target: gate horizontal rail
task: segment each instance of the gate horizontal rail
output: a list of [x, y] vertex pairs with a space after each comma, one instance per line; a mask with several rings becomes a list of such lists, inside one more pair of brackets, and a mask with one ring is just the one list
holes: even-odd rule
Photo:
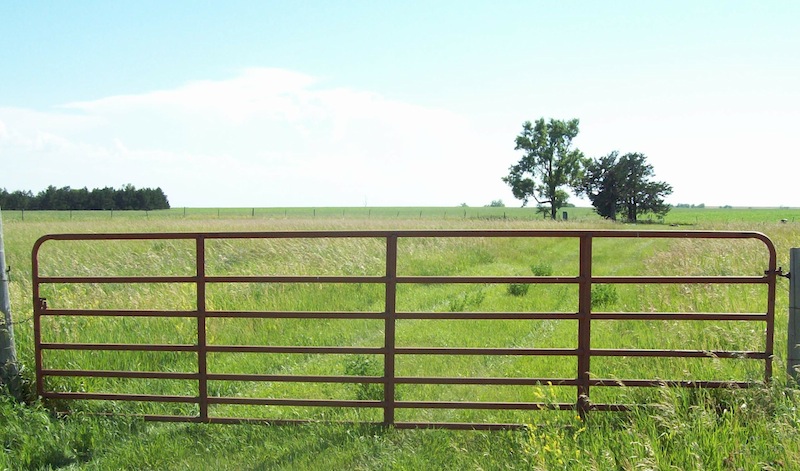
[[[37, 393], [45, 399], [124, 401], [197, 404], [197, 414], [140, 414], [147, 420], [217, 423], [264, 422], [279, 424], [311, 422], [315, 419], [268, 419], [216, 416], [209, 410], [218, 405], [240, 405], [290, 407], [375, 408], [383, 410], [382, 424], [403, 428], [492, 429], [521, 426], [516, 423], [475, 423], [395, 420], [397, 409], [543, 410], [602, 411], [628, 410], [629, 404], [595, 403], [590, 400], [591, 387], [656, 387], [665, 386], [695, 388], [751, 387], [758, 381], [683, 380], [598, 378], [591, 374], [592, 357], [740, 359], [762, 361], [764, 382], [771, 380], [772, 368], [776, 275], [776, 250], [769, 238], [758, 232], [573, 230], [447, 230], [369, 231], [239, 232], [67, 234], [45, 235], [36, 242], [32, 250], [33, 302]], [[578, 276], [406, 276], [398, 274], [398, 240], [439, 238], [512, 238], [517, 239], [570, 238], [578, 240]], [[376, 276], [352, 275], [260, 275], [214, 276], [206, 274], [207, 241], [245, 239], [353, 239], [381, 239], [385, 245], [385, 273]], [[763, 243], [767, 255], [763, 276], [601, 276], [592, 274], [594, 240], [607, 239], [751, 239]], [[43, 245], [67, 241], [155, 241], [162, 240], [194, 241], [192, 276], [45, 276], [40, 273], [40, 251]], [[611, 320], [631, 320], [764, 322], [763, 351], [710, 350], [622, 349], [593, 348], [591, 344], [591, 322]], [[405, 312], [397, 309], [398, 285], [481, 284], [575, 285], [578, 289], [577, 312]], [[532, 348], [397, 346], [396, 325], [397, 320], [570, 320], [577, 322], [577, 348]], [[750, 313], [698, 312], [592, 312], [591, 297], [593, 284], [765, 285], [766, 289], [766, 312]], [[381, 312], [318, 311], [209, 310], [206, 292], [208, 285], [245, 284], [382, 284], [385, 302]], [[383, 346], [219, 345], [209, 341], [207, 327], [208, 319], [355, 319], [383, 321]], [[195, 343], [139, 343], [47, 342], [42, 339], [43, 317], [81, 317], [190, 319], [197, 323]], [[194, 286], [196, 299], [195, 309], [66, 309], [49, 307], [41, 289], [48, 285], [84, 285], [88, 284], [182, 284]], [[516, 377], [406, 376], [396, 374], [396, 359], [407, 355], [440, 356], [547, 356], [574, 358], [577, 365], [574, 377]], [[208, 356], [215, 353], [377, 355], [383, 357], [383, 375], [295, 375], [224, 373], [209, 371]], [[399, 400], [396, 385], [562, 386], [576, 388], [576, 398], [573, 402], [455, 401]], [[122, 351], [187, 353], [195, 356], [197, 369], [191, 372], [157, 371], [127, 371], [45, 367], [45, 352], [59, 351], [118, 352]], [[209, 382], [245, 382], [370, 384], [382, 386], [382, 399], [367, 400], [252, 397], [227, 397], [209, 392]], [[48, 377], [175, 380], [196, 382], [197, 395], [176, 395], [59, 391], [47, 387]]]

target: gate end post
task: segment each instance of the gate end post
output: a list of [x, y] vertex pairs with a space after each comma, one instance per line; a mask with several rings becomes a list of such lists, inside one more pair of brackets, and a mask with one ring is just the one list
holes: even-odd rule
[[787, 374], [794, 380], [795, 385], [800, 384], [800, 248], [792, 248], [790, 251], [790, 272], [789, 307], [788, 338], [787, 349]]

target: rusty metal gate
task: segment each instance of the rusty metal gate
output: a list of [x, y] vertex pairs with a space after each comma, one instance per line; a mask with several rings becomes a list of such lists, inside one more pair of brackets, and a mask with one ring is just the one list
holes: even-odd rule
[[[573, 230], [425, 230], [379, 231], [63, 234], [43, 236], [35, 243], [32, 254], [34, 324], [37, 394], [48, 400], [81, 400], [188, 405], [192, 412], [176, 407], [175, 412], [138, 414], [149, 420], [214, 423], [248, 422], [289, 423], [328, 420], [337, 416], [271, 417], [233, 416], [223, 406], [249, 406], [275, 409], [297, 407], [377, 411], [378, 420], [354, 420], [403, 428], [432, 427], [486, 429], [516, 426], [520, 423], [503, 422], [399, 420], [395, 414], [402, 410], [471, 410], [528, 411], [544, 409], [571, 410], [582, 414], [596, 410], [626, 410], [631, 404], [593, 401], [590, 392], [597, 388], [674, 386], [695, 388], [746, 387], [771, 380], [772, 366], [776, 276], [780, 274], [773, 244], [764, 234], [751, 232]], [[443, 238], [455, 240], [505, 238], [528, 242], [543, 238], [568, 239], [577, 247], [576, 264], [571, 275], [498, 276], [410, 275], [398, 272], [398, 241], [438, 240]], [[763, 273], [747, 276], [614, 276], [593, 274], [593, 245], [604, 239], [650, 240], [659, 239], [752, 240], [764, 245]], [[366, 239], [380, 245], [385, 271], [375, 275], [288, 275], [208, 275], [209, 242], [243, 240]], [[191, 248], [185, 251], [192, 273], [185, 275], [45, 275], [40, 270], [41, 249], [66, 242], [92, 245], [119, 241], [180, 242]], [[462, 286], [527, 285], [567, 285], [577, 292], [576, 312], [408, 312], [397, 308], [402, 286], [435, 286], [445, 284]], [[576, 325], [574, 345], [568, 348], [411, 346], [399, 344], [396, 329], [399, 320], [515, 321], [570, 320]], [[724, 285], [761, 285], [765, 309], [761, 312], [601, 312], [592, 310], [592, 287], [599, 285], [672, 285], [695, 286]], [[598, 348], [592, 346], [592, 324], [602, 321], [749, 322], [759, 324], [759, 350]], [[375, 312], [343, 312], [292, 310], [246, 310], [217, 309], [209, 305], [207, 291], [219, 284], [340, 284], [376, 285], [384, 300]], [[215, 319], [303, 319], [313, 322], [329, 319], [369, 319], [379, 324], [381, 346], [235, 345], [215, 343], [209, 336], [208, 323]], [[454, 356], [557, 357], [571, 359], [577, 367], [568, 377], [546, 377], [530, 372], [524, 377], [430, 376], [398, 374], [395, 361], [409, 355], [428, 357]], [[114, 318], [187, 319], [192, 326], [191, 341], [182, 343], [118, 342], [72, 342], [48, 332], [44, 319]], [[763, 376], [731, 380], [595, 377], [591, 360], [604, 357], [649, 361], [659, 358], [680, 358], [763, 362]], [[374, 374], [295, 374], [233, 373], [213, 371], [208, 356], [217, 354], [371, 355], [380, 359], [381, 372]], [[194, 306], [165, 309], [93, 308], [59, 308], [59, 288], [67, 286], [138, 286], [150, 284], [191, 286]], [[434, 385], [470, 385], [574, 388], [573, 400], [488, 401], [460, 400], [447, 401], [403, 400], [395, 389]], [[318, 383], [377, 387], [378, 395], [356, 399], [251, 397], [236, 393], [226, 396], [224, 387], [210, 388], [210, 383]], [[169, 364], [157, 372], [121, 367], [115, 370], [83, 368], [77, 360], [61, 362], [54, 368], [50, 356], [60, 353], [156, 352], [191, 355], [193, 371], [173, 371]], [[133, 379], [188, 382], [193, 385], [190, 394], [103, 392], [49, 384], [63, 378], [88, 378], [118, 381]], [[214, 413], [221, 406], [225, 414]]]

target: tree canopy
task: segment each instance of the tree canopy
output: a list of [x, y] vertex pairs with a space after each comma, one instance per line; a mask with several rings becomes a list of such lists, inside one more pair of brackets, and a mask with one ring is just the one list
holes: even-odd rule
[[50, 185], [44, 190], [35, 195], [30, 191], [19, 191], [9, 192], [4, 188], [0, 188], [0, 208], [11, 210], [147, 210], [166, 209], [170, 208], [168, 200], [161, 188], [148, 188], [138, 189], [129, 184], [118, 190], [110, 187], [90, 190], [86, 188], [73, 189], [68, 186], [60, 188]]
[[509, 174], [501, 179], [510, 186], [514, 197], [521, 200], [524, 207], [532, 197], [540, 208], [548, 209], [551, 219], [555, 219], [559, 208], [564, 207], [568, 200], [568, 193], [561, 188], [578, 185], [583, 155], [580, 150], [572, 148], [572, 141], [579, 133], [579, 119], [566, 121], [551, 119], [547, 122], [541, 118], [533, 124], [529, 121], [524, 122], [522, 131], [516, 138], [515, 150], [522, 150], [524, 154], [517, 164], [512, 165], [509, 169]]
[[576, 192], [585, 194], [591, 201], [597, 213], [608, 219], [616, 220], [621, 212], [628, 222], [636, 222], [640, 214], [648, 212], [663, 216], [671, 207], [664, 202], [664, 197], [672, 193], [672, 186], [664, 182], [650, 181], [654, 174], [652, 165], [646, 163], [646, 155], [639, 153], [630, 153], [620, 156], [616, 151], [595, 160], [587, 159], [583, 161], [584, 173], [579, 185], [575, 188]]

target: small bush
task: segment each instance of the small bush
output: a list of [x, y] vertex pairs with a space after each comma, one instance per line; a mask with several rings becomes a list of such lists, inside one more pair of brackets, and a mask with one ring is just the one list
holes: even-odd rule
[[532, 272], [534, 276], [552, 276], [553, 272], [553, 269], [551, 265], [546, 263], [536, 263], [530, 267]]
[[524, 283], [512, 283], [507, 286], [507, 291], [509, 295], [516, 296], [522, 296], [526, 295], [529, 289], [529, 285]]

